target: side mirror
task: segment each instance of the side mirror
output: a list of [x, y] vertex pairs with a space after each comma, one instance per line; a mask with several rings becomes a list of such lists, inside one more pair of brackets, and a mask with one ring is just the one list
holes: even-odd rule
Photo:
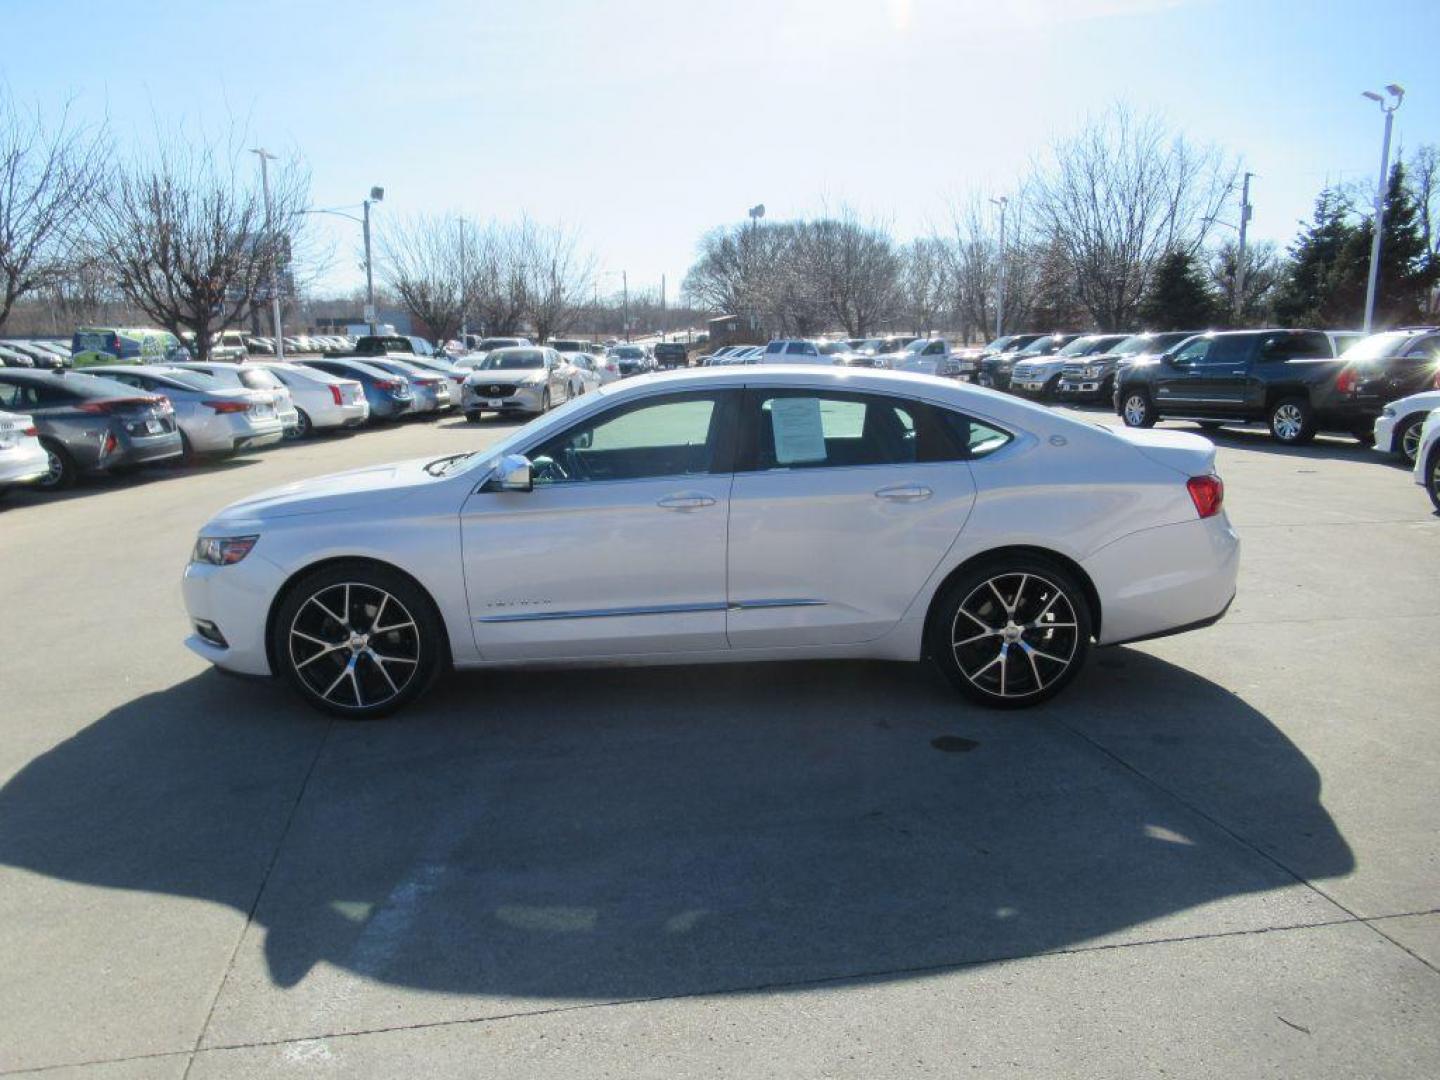
[[529, 492], [533, 490], [531, 463], [527, 457], [517, 454], [503, 456], [493, 477], [487, 487], [492, 490], [516, 492]]

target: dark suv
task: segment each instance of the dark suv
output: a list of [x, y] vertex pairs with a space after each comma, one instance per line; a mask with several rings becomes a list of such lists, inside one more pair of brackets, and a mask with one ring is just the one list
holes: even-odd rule
[[657, 364], [660, 368], [664, 369], [688, 366], [688, 360], [685, 344], [677, 342], [659, 342], [654, 347], [653, 354]]
[[1335, 358], [1336, 335], [1304, 328], [1204, 333], [1190, 338], [1152, 361], [1136, 363], [1120, 371], [1114, 406], [1129, 427], [1149, 427], [1162, 418], [1193, 419], [1210, 428], [1229, 423], [1266, 422], [1277, 441], [1293, 445], [1307, 443], [1320, 430], [1348, 432], [1367, 442], [1384, 399], [1380, 394], [1360, 389], [1381, 383], [1379, 372], [1362, 375], [1363, 366]]

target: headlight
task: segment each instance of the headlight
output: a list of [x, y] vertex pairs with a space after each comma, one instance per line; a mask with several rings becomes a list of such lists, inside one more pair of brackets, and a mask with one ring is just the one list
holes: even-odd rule
[[258, 535], [226, 537], [199, 537], [192, 552], [192, 562], [207, 563], [218, 566], [233, 565], [243, 560], [258, 541]]
[[1093, 378], [1094, 377], [1098, 377], [1101, 373], [1101, 368], [1097, 366], [1088, 366], [1083, 369], [1085, 377]]

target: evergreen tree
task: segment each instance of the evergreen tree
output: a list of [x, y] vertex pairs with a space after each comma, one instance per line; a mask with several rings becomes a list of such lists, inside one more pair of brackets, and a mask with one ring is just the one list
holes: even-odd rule
[[1200, 329], [1208, 326], [1215, 320], [1220, 308], [1219, 302], [1208, 282], [1204, 271], [1193, 254], [1173, 249], [1162, 258], [1153, 275], [1139, 310], [1141, 322], [1147, 329], [1160, 330]]
[[1321, 311], [1327, 306], [1336, 287], [1336, 268], [1357, 230], [1350, 220], [1352, 208], [1347, 198], [1335, 189], [1327, 188], [1319, 194], [1311, 222], [1289, 248], [1290, 266], [1275, 301], [1275, 316], [1280, 324], [1290, 326], [1318, 325], [1322, 322]]
[[[1423, 233], [1420, 209], [1408, 183], [1404, 163], [1397, 161], [1391, 173], [1387, 192], [1375, 316], [1375, 326], [1392, 326], [1421, 321], [1431, 289], [1436, 285], [1439, 268], [1431, 258]], [[1368, 239], [1374, 228], [1368, 223], [1364, 230]], [[1368, 274], [1368, 246], [1365, 268]]]

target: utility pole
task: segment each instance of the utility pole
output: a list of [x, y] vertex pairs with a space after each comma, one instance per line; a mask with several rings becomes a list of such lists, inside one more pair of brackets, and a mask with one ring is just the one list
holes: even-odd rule
[[1246, 271], [1246, 252], [1247, 226], [1253, 210], [1249, 200], [1250, 181], [1255, 174], [1247, 171], [1243, 177], [1242, 194], [1238, 232], [1237, 266], [1235, 276], [1232, 322], [1238, 325], [1243, 319], [1244, 282]]
[[989, 200], [1000, 207], [999, 254], [996, 324], [995, 337], [999, 338], [1003, 333], [1003, 321], [1005, 290], [1006, 216], [1008, 197], [1003, 196]]
[[625, 330], [625, 339], [627, 343], [631, 341], [630, 316], [628, 302], [628, 272], [622, 269], [622, 292], [623, 314]]
[[266, 230], [270, 247], [270, 283], [272, 314], [272, 330], [274, 334], [276, 360], [281, 361], [285, 360], [278, 278], [278, 242], [273, 230], [273, 210], [270, 189], [268, 182], [268, 160], [272, 160], [276, 157], [263, 148], [251, 149], [259, 157], [262, 177], [262, 189], [265, 206]]
[[462, 311], [461, 336], [461, 343], [465, 346], [468, 333], [468, 313], [469, 285], [466, 261], [465, 242], [465, 222], [462, 214], [459, 218], [459, 238], [461, 303]]
[[666, 319], [666, 277], [662, 273], [660, 300], [660, 328], [662, 341], [665, 341]]
[[1363, 96], [1377, 102], [1385, 115], [1380, 173], [1375, 202], [1374, 230], [1373, 235], [1365, 305], [1363, 330], [1367, 335], [1371, 332], [1377, 291], [1382, 243], [1382, 236], [1389, 182], [1389, 154], [1394, 113], [1403, 101], [1404, 89], [1397, 84], [1389, 84], [1385, 89], [1395, 101], [1388, 107], [1380, 94], [1370, 91], [1363, 92]]

